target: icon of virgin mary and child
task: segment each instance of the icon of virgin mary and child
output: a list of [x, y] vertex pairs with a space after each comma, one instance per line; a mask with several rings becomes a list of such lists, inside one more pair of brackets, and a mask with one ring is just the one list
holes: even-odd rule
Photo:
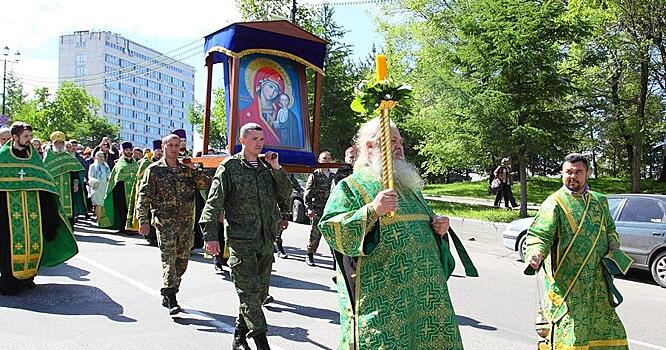
[[[285, 89], [285, 80], [276, 68], [268, 66], [261, 66], [256, 72], [252, 81], [252, 86], [247, 86], [248, 90], [252, 89], [253, 95], [251, 104], [240, 113], [241, 119], [241, 124], [252, 122], [258, 123], [264, 131], [265, 144], [292, 147], [303, 147], [302, 128], [296, 114], [289, 109], [293, 103], [292, 98]], [[246, 83], [250, 83], [247, 78]]]

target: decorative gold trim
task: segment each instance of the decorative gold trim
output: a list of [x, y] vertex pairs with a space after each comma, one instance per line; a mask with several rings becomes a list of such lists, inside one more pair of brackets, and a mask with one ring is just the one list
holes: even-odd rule
[[357, 263], [357, 267], [355, 273], [356, 274], [355, 281], [355, 297], [354, 304], [355, 302], [354, 315], [354, 320], [355, 340], [354, 338], [355, 345], [355, 349], [358, 350], [360, 349], [360, 340], [359, 317], [360, 313], [359, 311], [361, 295], [361, 272], [363, 257], [358, 257]]
[[423, 221], [430, 222], [431, 220], [430, 216], [423, 214], [409, 214], [405, 215], [396, 215], [392, 217], [385, 216], [380, 218], [380, 225], [390, 225], [399, 222], [407, 221], [411, 222], [416, 221]]
[[314, 70], [321, 75], [325, 75], [323, 70], [315, 65], [295, 55], [285, 52], [277, 50], [269, 49], [260, 49], [262, 48], [250, 49], [244, 50], [237, 53], [223, 47], [219, 46], [214, 46], [207, 51], [206, 55], [212, 52], [220, 52], [232, 57], [237, 58], [241, 58], [244, 56], [252, 54], [257, 53], [267, 54], [285, 58], [290, 59]]
[[27, 163], [2, 163], [1, 165], [0, 163], [0, 168], [11, 168], [15, 167], [24, 168], [31, 168], [44, 171], [44, 168], [39, 166]]
[[[588, 262], [601, 235], [601, 232], [605, 229], [605, 224], [603, 224], [604, 220], [604, 215], [602, 215], [602, 224], [599, 229], [596, 236], [594, 241], [592, 242], [590, 250], [581, 265], [578, 271], [573, 279], [569, 285], [566, 292], [562, 297], [562, 303], [567, 298], [572, 289], [584, 268], [587, 263]], [[561, 307], [562, 304], [555, 304]]]
[[562, 256], [557, 258], [558, 260], [555, 271], [554, 276], [555, 278], [557, 276], [563, 262], [573, 246], [581, 230], [587, 215], [590, 206], [591, 200], [591, 196], [588, 196], [586, 200], [586, 206], [580, 220], [580, 223], [576, 224], [572, 213], [558, 193], [556, 193], [554, 198], [558, 203], [563, 210], [566, 218], [569, 222], [574, 233], [574, 235], [570, 243]]
[[348, 183], [358, 191], [362, 198], [365, 204], [372, 202], [372, 199], [361, 185], [354, 179], [350, 177], [348, 177]]
[[587, 345], [572, 346], [568, 345], [558, 345], [560, 344], [555, 345], [554, 349], [559, 350], [587, 350], [599, 347], [603, 347], [628, 346], [628, 339], [616, 339], [614, 340], [596, 340], [588, 341]]
[[[34, 177], [24, 177], [23, 180], [22, 180], [18, 178], [14, 178], [2, 177], [1, 179], [0, 177], [0, 181], [16, 182], [27, 181], [34, 181], [43, 183], [51, 186], [55, 186], [54, 185], [53, 183], [43, 179]], [[23, 191], [27, 189], [25, 189], [18, 189], [15, 191]], [[6, 191], [10, 191], [12, 190], [8, 190]]]

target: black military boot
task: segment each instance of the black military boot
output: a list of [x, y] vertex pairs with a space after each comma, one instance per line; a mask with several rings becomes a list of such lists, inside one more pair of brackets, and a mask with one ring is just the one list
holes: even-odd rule
[[181, 307], [178, 304], [175, 293], [171, 294], [166, 295], [169, 312], [170, 315], [174, 315], [182, 311]]
[[277, 252], [277, 256], [280, 258], [284, 259], [288, 258], [288, 256], [284, 250], [282, 243], [282, 239], [278, 239], [276, 240]]
[[267, 340], [266, 333], [262, 333], [253, 337], [254, 340], [257, 348], [257, 350], [270, 350], [270, 347]]
[[243, 329], [236, 328], [234, 334], [234, 339], [232, 345], [232, 350], [251, 350], [248, 343], [247, 342], [246, 336], [247, 330]]
[[308, 266], [315, 266], [314, 258], [312, 253], [308, 253], [305, 261]]

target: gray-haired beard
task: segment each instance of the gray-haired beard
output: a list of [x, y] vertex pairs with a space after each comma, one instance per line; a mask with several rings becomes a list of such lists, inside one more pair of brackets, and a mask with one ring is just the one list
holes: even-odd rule
[[65, 152], [65, 147], [59, 147], [53, 146], [53, 151], [56, 153], [61, 153]]
[[[403, 159], [397, 159], [393, 158], [393, 173], [395, 184], [399, 190], [409, 190], [420, 191], [423, 189], [424, 183], [416, 167], [412, 164]], [[365, 166], [368, 171], [381, 181], [382, 178], [381, 173], [382, 166], [381, 161], [381, 157], [378, 153], [376, 156], [372, 155], [370, 157], [370, 163]]]

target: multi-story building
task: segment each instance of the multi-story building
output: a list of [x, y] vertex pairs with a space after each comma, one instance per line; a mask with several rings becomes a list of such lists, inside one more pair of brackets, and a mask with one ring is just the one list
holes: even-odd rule
[[59, 49], [59, 82], [71, 81], [85, 88], [88, 93], [98, 98], [101, 104], [100, 114], [110, 122], [119, 125], [120, 129], [119, 137], [121, 141], [129, 141], [139, 147], [149, 147], [154, 139], [160, 139], [176, 129], [186, 129], [189, 149], [193, 144], [193, 129], [187, 118], [188, 110], [194, 99], [194, 68], [151, 49], [111, 32], [78, 31], [73, 34], [60, 36]]

